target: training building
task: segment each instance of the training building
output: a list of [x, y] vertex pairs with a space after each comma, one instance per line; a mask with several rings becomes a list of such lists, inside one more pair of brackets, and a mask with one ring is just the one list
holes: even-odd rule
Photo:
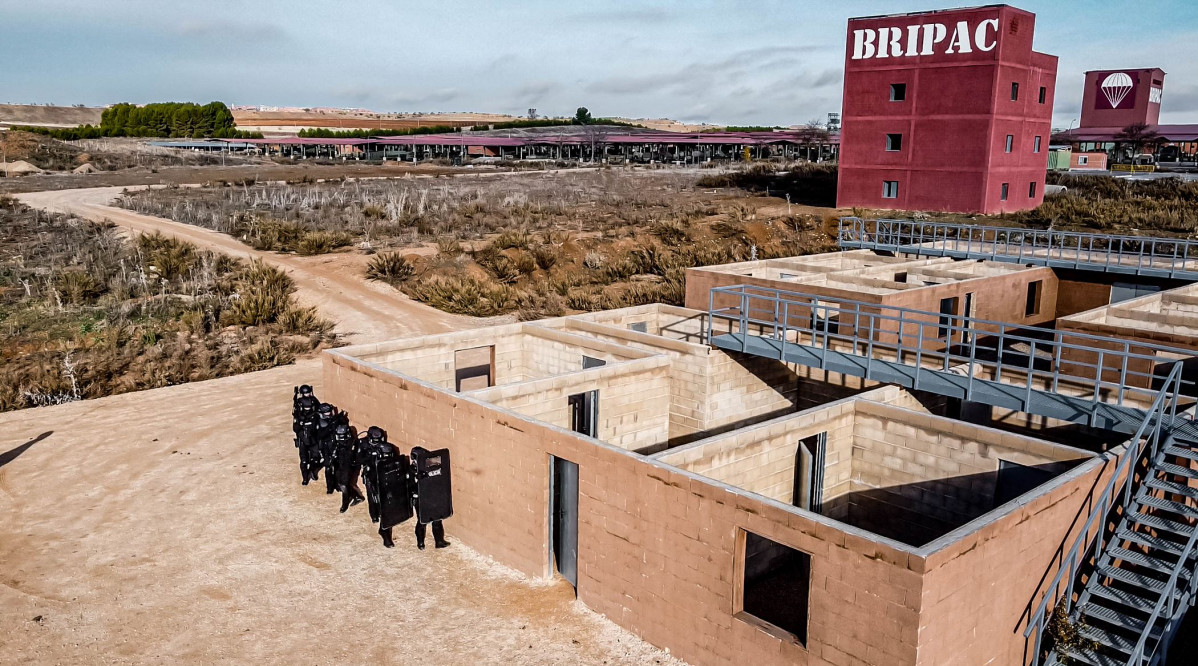
[[1036, 15], [1005, 5], [851, 19], [848, 24], [837, 201], [838, 207], [992, 213], [1032, 209], [1042, 202], [1050, 138], [1057, 58], [1032, 50]]
[[[1048, 618], [1061, 605], [1098, 647], [1055, 646], [1078, 663], [1102, 665], [1137, 651], [1165, 651], [1192, 596], [1194, 530], [1198, 527], [1198, 430], [1191, 425], [1195, 391], [1186, 383], [1198, 333], [1197, 250], [1183, 241], [1076, 238], [980, 228], [846, 220], [840, 233], [842, 252], [689, 270], [685, 308], [658, 304], [326, 350], [323, 392], [360, 426], [380, 425], [401, 448], [451, 449], [455, 514], [447, 529], [463, 543], [533, 578], [565, 578], [583, 603], [635, 634], [693, 664], [1052, 664], [1057, 657]], [[1151, 313], [1152, 326], [1135, 326], [1133, 313]]]

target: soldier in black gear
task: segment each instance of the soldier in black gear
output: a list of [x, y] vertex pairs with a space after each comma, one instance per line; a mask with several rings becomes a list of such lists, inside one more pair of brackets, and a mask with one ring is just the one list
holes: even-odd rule
[[332, 454], [333, 464], [332, 468], [326, 468], [326, 480], [330, 476], [335, 478], [337, 487], [342, 493], [341, 513], [345, 512], [349, 507], [363, 501], [365, 497], [357, 486], [357, 481], [361, 471], [360, 462], [358, 458], [358, 439], [352, 427], [344, 422], [334, 428], [332, 439]]
[[337, 478], [336, 480], [333, 438], [334, 430], [339, 424], [348, 424], [348, 416], [329, 403], [321, 403], [318, 408], [317, 431], [317, 442], [322, 463], [325, 469], [326, 487], [327, 494], [333, 494], [337, 489]]
[[307, 485], [309, 481], [317, 479], [321, 461], [318, 434], [318, 428], [319, 416], [317, 412], [319, 404], [313, 395], [299, 397], [297, 401], [295, 418], [294, 416], [296, 436], [295, 444], [299, 450], [300, 466], [303, 485]]
[[371, 426], [361, 444], [362, 475], [366, 484], [368, 501], [372, 522], [380, 523], [379, 532], [386, 547], [393, 548], [392, 527], [411, 517], [412, 513], [408, 490], [409, 468], [406, 456], [402, 456], [394, 445], [388, 442], [381, 428]]
[[299, 424], [300, 410], [310, 404], [309, 398], [315, 398], [312, 387], [306, 384], [293, 388], [293, 432], [295, 436], [295, 445], [299, 447], [298, 440], [300, 428]]
[[[439, 549], [448, 547], [450, 543], [444, 537], [443, 519], [452, 515], [451, 499], [449, 495], [449, 482], [448, 451], [443, 449], [433, 453], [422, 447], [413, 447], [411, 454], [411, 499], [413, 511], [416, 516], [415, 534], [418, 550], [425, 550], [426, 521], [431, 522], [435, 548]], [[435, 491], [436, 495], [428, 497], [422, 506], [421, 501], [420, 490], [422, 485], [431, 493]]]

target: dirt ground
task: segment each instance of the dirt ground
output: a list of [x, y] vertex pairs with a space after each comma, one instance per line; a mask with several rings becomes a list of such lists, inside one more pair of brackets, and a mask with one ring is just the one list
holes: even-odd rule
[[481, 320], [447, 314], [413, 301], [388, 286], [367, 281], [361, 277], [361, 263], [364, 259], [355, 255], [335, 254], [304, 257], [255, 250], [228, 235], [162, 218], [143, 215], [106, 205], [121, 192], [121, 187], [111, 187], [29, 193], [16, 197], [31, 207], [72, 214], [98, 222], [107, 220], [132, 231], [144, 233], [157, 231], [189, 242], [200, 248], [220, 252], [241, 258], [263, 260], [288, 272], [296, 283], [298, 296], [302, 304], [316, 306], [322, 314], [336, 322], [338, 332], [352, 343], [379, 341], [419, 333], [443, 332], [480, 325]]
[[[526, 580], [457, 543], [447, 550], [417, 551], [407, 525], [397, 528], [397, 549], [384, 549], [361, 504], [340, 515], [336, 496], [325, 496], [322, 483], [301, 487], [289, 425], [290, 387], [319, 379], [318, 361], [240, 376], [0, 415], [0, 663], [150, 663], [629, 664], [678, 663], [575, 602], [568, 584]], [[452, 518], [446, 524], [449, 539], [455, 542]]]

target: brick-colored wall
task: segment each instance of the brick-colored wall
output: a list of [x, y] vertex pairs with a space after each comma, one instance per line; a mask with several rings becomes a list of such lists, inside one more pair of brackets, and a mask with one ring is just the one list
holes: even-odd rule
[[[455, 516], [446, 523], [449, 533], [471, 547], [531, 576], [549, 576], [547, 511], [549, 455], [556, 455], [580, 464], [579, 600], [646, 640], [692, 663], [814, 664], [915, 664], [921, 579], [910, 553], [771, 501], [569, 433], [346, 357], [353, 349], [326, 353], [323, 380], [328, 399], [346, 407], [356, 425], [382, 425], [402, 451], [418, 444], [431, 448], [449, 447], [453, 455]], [[811, 554], [810, 626], [805, 648], [733, 615], [738, 535], [742, 528]]]

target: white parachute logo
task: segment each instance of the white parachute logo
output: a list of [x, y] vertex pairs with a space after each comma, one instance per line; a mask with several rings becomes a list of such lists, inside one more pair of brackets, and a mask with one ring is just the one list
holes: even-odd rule
[[1103, 93], [1110, 104], [1112, 108], [1118, 108], [1120, 103], [1125, 99], [1132, 89], [1134, 84], [1130, 76], [1125, 73], [1119, 72], [1108, 75], [1103, 81], [1100, 88]]

